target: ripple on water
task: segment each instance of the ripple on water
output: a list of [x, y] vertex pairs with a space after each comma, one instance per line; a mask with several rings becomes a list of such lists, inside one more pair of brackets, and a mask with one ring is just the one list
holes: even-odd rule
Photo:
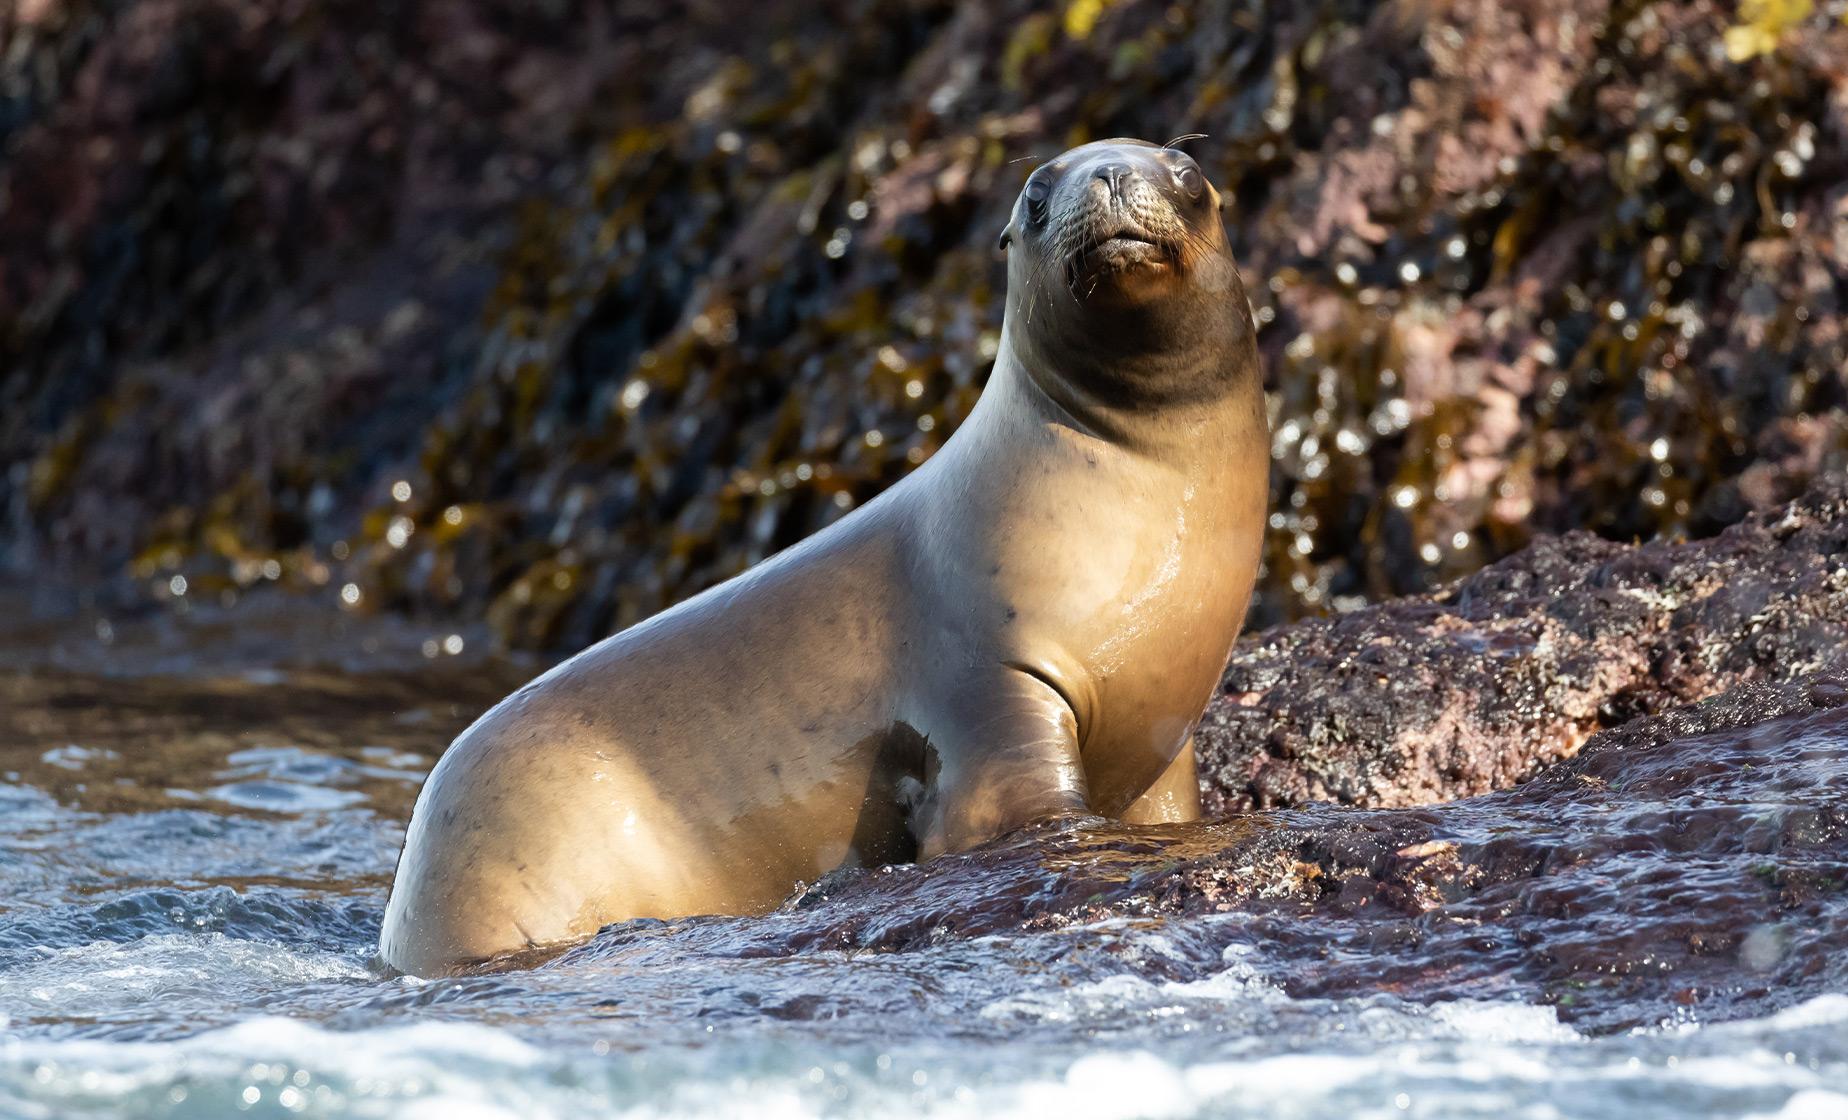
[[165, 887], [129, 891], [98, 904], [70, 903], [12, 915], [0, 920], [0, 965], [20, 959], [19, 954], [30, 950], [75, 948], [96, 942], [127, 942], [175, 932], [221, 934], [241, 939], [290, 943], [325, 949], [350, 949], [372, 945], [378, 929], [378, 912], [375, 903], [341, 898], [303, 897], [263, 889], [241, 892], [224, 885], [193, 890]]
[[7, 889], [0, 901], [0, 919], [48, 907], [156, 885], [277, 884], [374, 895], [382, 891], [402, 838], [402, 822], [361, 809], [266, 818], [197, 808], [118, 814], [82, 813], [40, 803], [38, 823], [0, 838], [0, 866], [0, 881]]
[[221, 776], [229, 780], [206, 789], [207, 794], [239, 808], [276, 812], [297, 813], [334, 811], [365, 803], [369, 795], [362, 785], [378, 781], [413, 783], [421, 780], [423, 768], [417, 757], [383, 748], [365, 748], [358, 760], [294, 746], [262, 746], [229, 753]]
[[41, 761], [49, 765], [74, 771], [80, 771], [95, 763], [119, 760], [121, 756], [116, 752], [105, 749], [89, 748], [74, 744], [68, 744], [45, 752], [41, 757]]

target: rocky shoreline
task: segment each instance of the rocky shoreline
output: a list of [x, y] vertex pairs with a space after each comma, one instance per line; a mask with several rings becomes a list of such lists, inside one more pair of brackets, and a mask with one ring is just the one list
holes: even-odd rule
[[[1554, 1005], [1563, 1020], [1589, 1032], [1761, 1014], [1848, 984], [1848, 884], [1848, 676], [1841, 639], [1848, 622], [1848, 483], [1838, 479], [1710, 540], [1622, 547], [1581, 536], [1537, 544], [1442, 594], [1383, 604], [1338, 619], [1289, 624], [1241, 644], [1201, 734], [1203, 791], [1221, 819], [1201, 825], [1130, 828], [1101, 821], [1035, 829], [931, 864], [833, 874], [763, 921], [710, 920], [754, 955], [831, 950], [903, 952], [960, 938], [1103, 921], [1228, 914], [1149, 966], [1172, 980], [1212, 976], [1231, 962], [1298, 998], [1382, 993], [1416, 1001], [1508, 997]], [[660, 923], [616, 927], [574, 958], [617, 952]], [[1252, 763], [1288, 776], [1254, 785]]]
[[1825, 478], [1793, 503], [1747, 518], [1713, 538], [1622, 546], [1581, 532], [1544, 540], [1433, 595], [1405, 597], [1346, 614], [1278, 627], [1241, 643], [1197, 736], [1207, 806], [1213, 815], [1322, 800], [1365, 806], [1410, 806], [1502, 789], [1575, 752], [1595, 732], [1705, 699], [1747, 683], [1789, 681], [1841, 664], [1848, 651], [1848, 482]]

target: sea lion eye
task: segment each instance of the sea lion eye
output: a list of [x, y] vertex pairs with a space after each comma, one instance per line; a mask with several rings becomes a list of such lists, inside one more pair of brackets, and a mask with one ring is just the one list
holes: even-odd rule
[[1204, 180], [1201, 174], [1195, 166], [1188, 164], [1180, 168], [1176, 173], [1176, 179], [1183, 190], [1193, 197], [1198, 198], [1204, 187]]
[[1036, 224], [1045, 221], [1047, 203], [1050, 193], [1050, 186], [1044, 178], [1029, 179], [1024, 190], [1029, 216]]

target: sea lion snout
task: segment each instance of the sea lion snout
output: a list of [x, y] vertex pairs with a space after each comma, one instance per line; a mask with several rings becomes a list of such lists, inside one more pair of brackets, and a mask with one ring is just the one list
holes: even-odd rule
[[1128, 163], [1113, 160], [1095, 169], [1093, 173], [1094, 178], [1107, 184], [1113, 199], [1120, 201], [1123, 194], [1123, 185], [1133, 173]]
[[1100, 280], [1099, 274], [1139, 268], [1161, 269], [1179, 266], [1186, 233], [1185, 221], [1162, 189], [1142, 170], [1116, 159], [1097, 164], [1066, 212], [1054, 221], [1061, 227], [1056, 257], [1065, 263], [1068, 284], [1082, 296]]

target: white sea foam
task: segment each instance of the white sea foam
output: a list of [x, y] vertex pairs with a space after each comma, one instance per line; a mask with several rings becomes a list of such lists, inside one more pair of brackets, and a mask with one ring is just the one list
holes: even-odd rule
[[[598, 991], [594, 974], [559, 971], [431, 984], [380, 982], [353, 956], [196, 933], [54, 951], [0, 975], [0, 1008], [14, 1023], [0, 1030], [0, 1117], [307, 1115], [491, 1120], [609, 1115], [645, 1120], [726, 1114], [774, 1118], [903, 1115], [929, 1120], [1056, 1116], [1095, 1120], [1207, 1116], [1516, 1118], [1677, 1116], [1807, 1120], [1848, 1115], [1847, 995], [1823, 996], [1754, 1021], [1588, 1037], [1559, 1022], [1553, 1008], [1500, 1000], [1417, 1005], [1390, 998], [1294, 999], [1256, 974], [1235, 950], [1211, 976], [1176, 983], [1124, 972], [1068, 987], [1053, 973], [978, 1007], [973, 1036], [868, 1032], [865, 1020], [773, 1022], [749, 1015], [697, 1036], [680, 1021], [632, 1019], [612, 1027], [614, 1045], [597, 1048], [597, 1021], [580, 1015], [609, 996], [646, 1008], [639, 975]], [[164, 1030], [241, 1006], [243, 1020], [168, 1042], [46, 1037], [34, 1019], [94, 1020], [110, 1029], [157, 1021]], [[688, 957], [673, 986], [741, 990], [804, 979]], [[955, 947], [957, 966], [1004, 976], [1007, 946], [1000, 942]], [[331, 1029], [306, 1017], [249, 1014], [278, 1006], [342, 1016], [361, 1029]], [[1136, 936], [1145, 964], [1179, 950]], [[550, 1031], [554, 1012], [570, 1024]], [[415, 1007], [390, 1001], [415, 993]]]
[[1848, 994], [1827, 993], [1778, 1011], [1761, 1019], [1714, 1025], [1711, 1030], [1726, 1033], [1790, 1030], [1848, 1022]]
[[[1234, 1115], [1316, 1117], [1427, 1115], [1501, 1117], [1690, 1115], [1689, 1100], [1730, 1101], [1764, 1120], [1801, 1120], [1848, 1115], [1840, 1062], [1814, 1069], [1764, 1048], [1671, 1061], [1659, 1048], [1640, 1060], [1635, 1048], [1687, 1041], [1663, 1036], [1583, 1039], [1511, 1006], [1489, 1005], [1430, 1012], [1431, 1037], [1376, 1045], [1347, 1036], [1340, 1021], [1296, 1051], [1228, 1055], [1224, 1049], [1083, 1047], [1001, 1054], [983, 1047], [906, 1049], [896, 1043], [880, 1055], [829, 1048], [824, 1041], [747, 1034], [712, 1046], [639, 1055], [540, 1045], [499, 1026], [431, 1021], [349, 1032], [268, 1016], [170, 1043], [12, 1038], [0, 1044], [0, 1113], [27, 1116], [121, 1115], [160, 1109], [172, 1115], [289, 1114], [497, 1120], [607, 1114], [643, 1120], [716, 1115], [771, 1117], [911, 1115], [932, 1120], [1057, 1116], [1086, 1120]], [[1453, 1033], [1471, 1023], [1481, 1031], [1474, 1039]], [[1819, 1020], [1800, 1016], [1806, 1032]]]
[[1848, 1115], [1848, 1094], [1822, 1090], [1804, 1090], [1795, 1094], [1779, 1109], [1772, 1113], [1755, 1113], [1752, 1120], [1840, 1120]]

